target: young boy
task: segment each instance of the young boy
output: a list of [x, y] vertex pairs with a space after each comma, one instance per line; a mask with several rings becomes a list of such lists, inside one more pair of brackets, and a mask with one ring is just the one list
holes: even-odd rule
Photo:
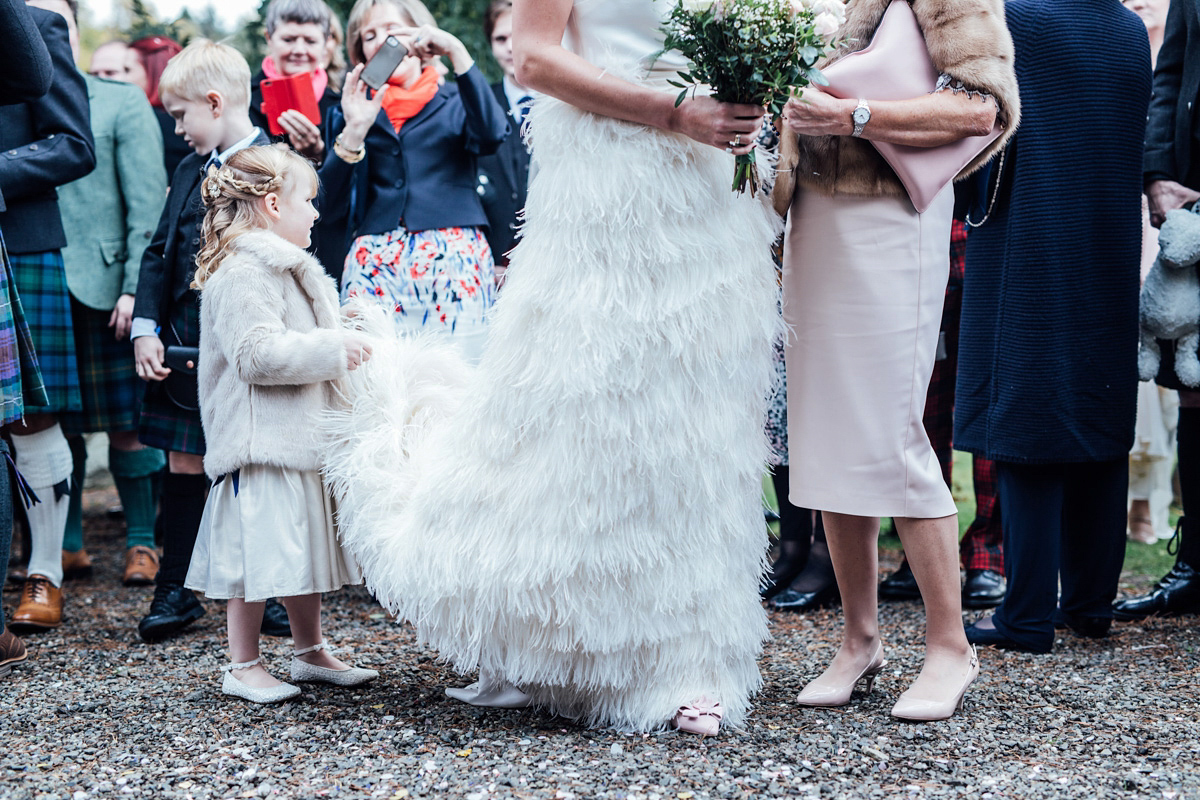
[[[247, 146], [269, 144], [268, 138], [249, 118], [250, 70], [244, 58], [230, 46], [198, 39], [170, 60], [157, 87], [165, 108], [176, 121], [176, 130], [195, 151], [181, 161], [170, 183], [171, 190], [156, 232], [144, 254], [137, 287], [132, 326], [137, 374], [148, 383], [139, 424], [139, 438], [144, 444], [168, 451], [168, 472], [164, 477], [161, 501], [163, 512], [163, 553], [150, 612], [138, 623], [141, 638], [152, 642], [172, 635], [206, 613], [193, 593], [183, 587], [204, 506], [207, 484], [203, 468], [204, 442], [196, 392], [195, 374], [165, 365], [168, 346], [197, 347], [199, 342], [199, 294], [190, 288], [205, 210], [200, 189], [207, 170]], [[269, 602], [262, 630], [271, 635], [289, 635], [285, 611], [277, 601]]]

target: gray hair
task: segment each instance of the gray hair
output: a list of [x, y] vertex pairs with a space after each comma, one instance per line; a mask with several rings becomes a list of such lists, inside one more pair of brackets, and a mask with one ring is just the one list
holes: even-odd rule
[[267, 35], [271, 36], [279, 25], [285, 23], [308, 24], [316, 24], [320, 25], [326, 38], [330, 37], [332, 11], [323, 0], [271, 0], [265, 15], [265, 26]]

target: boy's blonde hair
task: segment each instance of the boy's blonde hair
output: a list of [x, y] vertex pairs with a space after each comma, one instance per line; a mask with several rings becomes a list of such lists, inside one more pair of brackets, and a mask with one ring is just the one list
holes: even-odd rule
[[260, 199], [271, 193], [280, 194], [300, 181], [309, 180], [314, 196], [318, 185], [317, 173], [309, 162], [284, 144], [248, 147], [235, 152], [221, 167], [211, 166], [202, 184], [202, 197], [207, 210], [201, 229], [203, 245], [196, 257], [196, 267], [191, 286], [199, 291], [217, 269], [235, 238], [246, 233], [267, 229], [269, 222]]
[[347, 22], [346, 41], [351, 63], [357, 65], [366, 61], [362, 45], [362, 27], [369, 10], [380, 5], [392, 5], [418, 27], [425, 26], [438, 27], [434, 16], [420, 0], [357, 0], [349, 14]]
[[204, 39], [196, 39], [168, 62], [160, 78], [158, 89], [160, 95], [169, 94], [182, 100], [191, 101], [203, 100], [210, 91], [220, 92], [229, 107], [249, 109], [251, 72], [245, 58], [231, 46]]

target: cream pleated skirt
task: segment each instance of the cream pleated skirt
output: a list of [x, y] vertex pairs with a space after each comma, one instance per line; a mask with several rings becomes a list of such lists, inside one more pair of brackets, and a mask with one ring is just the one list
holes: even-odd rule
[[185, 585], [214, 599], [244, 598], [247, 602], [324, 592], [363, 581], [355, 559], [340, 546], [334, 529], [332, 500], [326, 492], [320, 472], [251, 464], [217, 480], [208, 497]]
[[921, 420], [935, 359], [948, 272], [953, 193], [944, 191], [924, 214], [918, 214], [906, 197], [830, 197], [800, 188], [791, 204], [784, 256], [784, 319], [790, 330], [786, 351], [791, 502], [798, 506], [854, 515], [935, 518], [955, 514], [956, 508]]

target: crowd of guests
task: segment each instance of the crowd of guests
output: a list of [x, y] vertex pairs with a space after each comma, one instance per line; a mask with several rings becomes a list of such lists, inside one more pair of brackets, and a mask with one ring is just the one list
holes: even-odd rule
[[[258, 634], [290, 636], [301, 617], [297, 654], [311, 674], [343, 669], [321, 653], [320, 625], [290, 587], [249, 594], [190, 577], [208, 496], [212, 488], [196, 368], [202, 319], [194, 272], [206, 242], [207, 179], [246, 149], [280, 142], [310, 164], [318, 181], [310, 199], [320, 213], [303, 242], [338, 288], [340, 302], [367, 296], [386, 306], [403, 330], [439, 330], [477, 358], [519, 228], [534, 142], [523, 134], [533, 95], [515, 77], [509, 0], [492, 0], [484, 27], [504, 79], [490, 86], [462, 42], [438, 26], [420, 0], [358, 0], [343, 26], [322, 0], [273, 0], [265, 13], [266, 55], [256, 71], [230, 47], [200, 40], [185, 48], [163, 35], [97, 47], [86, 73], [80, 69], [74, 0], [0, 0], [0, 49], [9, 53], [0, 90], [0, 223], [5, 263], [0, 279], [0, 407], [15, 469], [17, 510], [29, 532], [28, 564], [8, 571], [24, 584], [10, 627], [29, 634], [61, 625], [64, 580], [91, 574], [82, 528], [83, 435], [103, 431], [127, 527], [124, 584], [156, 586], [138, 633], [150, 643], [176, 634], [207, 612], [189, 585], [230, 601], [231, 651], [248, 694], [275, 689], [252, 674]], [[972, 452], [976, 518], [958, 546], [966, 580], [948, 576], [964, 607], [999, 609], [964, 631], [970, 642], [1048, 653], [1058, 626], [1098, 638], [1118, 619], [1200, 611], [1200, 524], [1186, 514], [1200, 506], [1200, 393], [1177, 385], [1167, 358], [1159, 384], [1134, 385], [1138, 253], [1155, 251], [1130, 232], [1123, 248], [1096, 255], [1117, 275], [1100, 293], [1089, 278], [1091, 227], [1125, 217], [1124, 196], [1105, 204], [1117, 182], [1146, 188], [1146, 243], [1167, 211], [1200, 200], [1191, 113], [1200, 80], [1200, 5], [1194, 0], [1125, 0], [1146, 24], [1133, 34], [1128, 13], [1108, 8], [1109, 22], [1080, 27], [1063, 47], [1120, 49], [1126, 103], [1099, 89], [1076, 98], [1117, 144], [1103, 154], [1125, 172], [1100, 174], [1066, 158], [1059, 74], [1046, 71], [1019, 7], [1011, 17], [1023, 120], [1006, 152], [958, 190], [950, 233], [950, 282], [929, 289], [944, 337], [924, 400], [924, 430], [934, 447], [927, 507], [895, 516], [903, 539], [911, 525], [947, 526], [952, 449]], [[778, 549], [762, 595], [777, 610], [806, 611], [843, 599], [859, 624], [873, 625], [874, 598], [919, 599], [916, 573], [930, 575], [933, 554], [916, 549], [875, 589], [874, 530], [853, 537], [861, 518], [835, 513], [819, 490], [823, 460], [813, 453], [787, 452], [787, 402], [836, 403], [817, 376], [786, 374], [781, 341], [778, 391], [768, 418], [780, 522]], [[1150, 593], [1113, 604], [1126, 534], [1145, 542], [1164, 534], [1176, 437], [1183, 508], [1176, 566]], [[269, 121], [263, 106], [264, 82], [307, 75], [320, 119], [292, 109]], [[390, 36], [416, 31], [412, 47], [380, 91], [368, 91], [361, 72]], [[825, 525], [861, 543], [868, 570], [849, 597], [845, 567], [836, 573]], [[1044, 230], [1048, 184], [1082, 186], [1081, 175], [1096, 183]], [[809, 286], [784, 303], [789, 324], [800, 325], [822, 313], [817, 292]], [[0, 670], [26, 657], [21, 641], [6, 629], [0, 639]], [[947, 640], [963, 636], [961, 621], [937, 618], [936, 598], [925, 597]], [[1143, 164], [1141, 110], [1150, 98], [1151, 58], [1157, 59]], [[7, 563], [9, 526], [0, 501], [0, 563]], [[1047, 236], [1064, 256], [1053, 268], [1038, 244]], [[1008, 98], [997, 96], [997, 114], [1005, 121]], [[796, 239], [829, 248], [820, 235]]]

